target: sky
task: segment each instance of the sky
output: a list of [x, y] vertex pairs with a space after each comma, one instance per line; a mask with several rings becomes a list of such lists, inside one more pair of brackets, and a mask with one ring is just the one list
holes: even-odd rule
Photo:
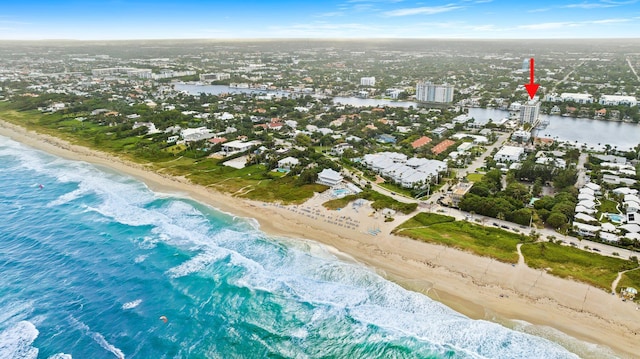
[[242, 38], [462, 38], [476, 39], [640, 38], [640, 0], [542, 0], [538, 1], [472, 0], [418, 1], [400, 0], [340, 0], [336, 1], [290, 0], [263, 1], [141, 0], [134, 1], [116, 0], [44, 0], [40, 1], [20, 0], [6, 0], [0, 7], [0, 40], [74, 39], [81, 40]]

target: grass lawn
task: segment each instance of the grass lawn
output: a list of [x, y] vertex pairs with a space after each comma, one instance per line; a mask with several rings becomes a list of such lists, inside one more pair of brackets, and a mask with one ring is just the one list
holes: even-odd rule
[[[640, 291], [640, 269], [632, 271], [623, 274], [617, 288], [618, 294], [621, 289], [628, 287], [632, 287]], [[640, 303], [640, 295], [637, 295], [635, 301]]]
[[526, 244], [522, 246], [521, 250], [529, 267], [541, 269], [546, 268], [550, 274], [565, 278], [569, 278], [586, 283], [605, 290], [610, 291], [612, 283], [616, 277], [618, 272], [636, 267], [639, 265], [628, 260], [604, 256], [575, 248], [552, 243], [545, 242], [543, 243], [536, 243]]
[[439, 223], [454, 222], [455, 218], [450, 216], [438, 214], [428, 213], [421, 212], [416, 215], [403, 223], [394, 230], [396, 231], [405, 228], [412, 228], [424, 226], [428, 226]]
[[615, 201], [610, 200], [606, 199], [602, 199], [600, 200], [601, 204], [599, 208], [599, 212], [606, 213], [604, 212], [611, 213], [618, 213], [618, 211], [616, 207], [618, 203]]
[[64, 139], [77, 144], [111, 153], [135, 162], [148, 164], [155, 170], [169, 175], [184, 176], [194, 183], [214, 188], [220, 191], [243, 197], [264, 201], [281, 201], [285, 203], [301, 203], [312, 197], [314, 193], [326, 190], [327, 186], [312, 184], [299, 186], [295, 184], [295, 178], [268, 172], [264, 165], [254, 165], [239, 169], [223, 166], [218, 159], [202, 158], [198, 159], [178, 155], [186, 147], [179, 145], [166, 147], [154, 143], [151, 139], [140, 136], [130, 136], [118, 138], [113, 128], [92, 123], [89, 121], [81, 122], [74, 119], [77, 114], [66, 115], [56, 114], [43, 114], [37, 111], [17, 111], [9, 109], [9, 104], [0, 103], [0, 118], [19, 125]]
[[343, 198], [331, 200], [322, 204], [329, 209], [336, 209], [345, 207], [352, 201], [361, 198], [372, 201], [372, 207], [377, 210], [388, 208], [406, 214], [413, 212], [417, 207], [417, 203], [408, 203], [400, 202], [392, 198], [374, 191], [372, 190], [366, 190], [356, 195], [350, 195]]
[[469, 173], [466, 177], [468, 181], [473, 182], [475, 183], [480, 181], [484, 176], [484, 174], [476, 173]]
[[475, 254], [496, 259], [503, 262], [512, 263], [517, 263], [518, 257], [516, 246], [520, 242], [520, 236], [500, 229], [485, 227], [464, 221], [451, 221], [452, 217], [434, 214], [420, 213], [393, 230], [396, 234], [427, 242], [445, 245], [459, 249], [469, 251]]
[[327, 186], [319, 184], [307, 184], [300, 186], [295, 185], [295, 178], [291, 177], [284, 177], [273, 180], [262, 181], [253, 186], [251, 190], [241, 195], [246, 198], [268, 202], [282, 201], [284, 203], [289, 203], [300, 204], [312, 197], [315, 192], [322, 192], [328, 189]]
[[411, 192], [411, 190], [404, 188], [392, 183], [385, 182], [383, 183], [379, 183], [378, 185], [392, 192], [398, 193], [408, 197], [413, 198], [413, 196]]
[[323, 206], [331, 210], [335, 210], [346, 207], [350, 202], [354, 201], [360, 197], [356, 195], [349, 195], [342, 198], [333, 199], [323, 203]]

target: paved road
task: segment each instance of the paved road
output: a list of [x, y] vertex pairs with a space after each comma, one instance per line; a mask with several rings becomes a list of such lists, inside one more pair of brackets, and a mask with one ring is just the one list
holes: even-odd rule
[[453, 208], [443, 207], [437, 204], [431, 204], [426, 207], [427, 211], [434, 212], [451, 216], [459, 220], [469, 220], [481, 225], [491, 226], [518, 233], [522, 233], [529, 235], [533, 229], [540, 234], [540, 240], [546, 240], [550, 237], [554, 237], [555, 240], [561, 239], [564, 246], [573, 246], [577, 248], [616, 258], [628, 259], [632, 256], [640, 257], [640, 252], [637, 252], [601, 243], [587, 240], [580, 240], [577, 238], [561, 234], [552, 229], [544, 228], [531, 228], [526, 226], [522, 226], [515, 223], [475, 214], [473, 214]]
[[582, 188], [586, 183], [586, 171], [585, 166], [584, 166], [586, 162], [588, 157], [588, 153], [581, 153], [579, 157], [577, 167], [578, 173], [578, 177], [575, 186], [577, 188]]
[[460, 177], [465, 177], [469, 173], [473, 173], [480, 168], [484, 166], [486, 158], [491, 154], [494, 149], [499, 147], [503, 145], [507, 141], [511, 135], [511, 132], [506, 132], [501, 134], [496, 141], [492, 145], [488, 146], [485, 152], [480, 156], [474, 159], [471, 164], [468, 165], [466, 169], [460, 170]]
[[[587, 240], [580, 240], [574, 237], [566, 236], [559, 233], [554, 230], [545, 228], [540, 229], [521, 226], [515, 223], [475, 214], [471, 214], [454, 208], [440, 206], [437, 201], [441, 194], [433, 194], [427, 201], [422, 201], [392, 192], [391, 191], [365, 179], [360, 171], [354, 172], [347, 169], [343, 168], [343, 173], [351, 177], [363, 185], [370, 182], [373, 189], [378, 192], [384, 194], [404, 203], [426, 203], [426, 212], [435, 212], [449, 215], [459, 220], [469, 220], [481, 225], [497, 227], [514, 232], [529, 234], [534, 230], [539, 233], [541, 239], [547, 239], [553, 236], [556, 240], [561, 239], [566, 246], [572, 246], [593, 252], [595, 248], [599, 254], [618, 258], [627, 259], [632, 256], [640, 257], [640, 252], [636, 252], [600, 243]], [[503, 144], [509, 137], [511, 133], [503, 133], [494, 144], [488, 147], [484, 154], [472, 162], [467, 169], [466, 173], [472, 173], [476, 170], [484, 165], [484, 159], [491, 153], [494, 148]], [[584, 165], [587, 159], [586, 154], [582, 154], [579, 159], [578, 164], [579, 174], [583, 174], [579, 179], [585, 180]], [[441, 188], [441, 192], [446, 192], [448, 188], [448, 184]]]
[[571, 74], [573, 74], [576, 69], [584, 64], [584, 61], [580, 63], [573, 69], [568, 73], [566, 75], [563, 79], [557, 82], [549, 93], [555, 93], [557, 86], [566, 81]]
[[639, 77], [629, 58], [627, 56], [626, 60], [629, 66], [636, 77], [639, 82], [640, 80], [640, 75]]

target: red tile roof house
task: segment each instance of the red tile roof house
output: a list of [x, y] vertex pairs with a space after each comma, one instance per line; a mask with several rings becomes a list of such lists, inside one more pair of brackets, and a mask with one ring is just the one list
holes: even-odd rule
[[214, 145], [216, 144], [223, 143], [227, 141], [227, 139], [223, 137], [218, 137], [220, 138], [212, 138], [208, 140], [208, 142]]
[[437, 155], [443, 152], [449, 147], [456, 143], [453, 141], [448, 139], [443, 141], [430, 150]]
[[431, 142], [432, 140], [432, 139], [426, 136], [423, 136], [418, 139], [412, 142], [411, 145], [413, 148], [414, 149], [420, 148], [421, 147]]

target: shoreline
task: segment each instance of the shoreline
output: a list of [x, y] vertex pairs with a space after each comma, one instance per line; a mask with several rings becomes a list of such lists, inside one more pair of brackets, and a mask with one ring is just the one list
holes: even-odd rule
[[[520, 264], [514, 266], [451, 248], [417, 241], [387, 233], [410, 216], [397, 216], [395, 221], [387, 223], [350, 208], [340, 212], [326, 210], [317, 206], [324, 199], [318, 195], [303, 205], [285, 206], [242, 199], [210, 190], [202, 186], [191, 184], [187, 179], [152, 172], [143, 165], [127, 161], [99, 151], [72, 144], [58, 138], [33, 132], [0, 120], [0, 134], [31, 147], [67, 159], [82, 161], [105, 167], [141, 180], [153, 191], [184, 196], [231, 214], [257, 220], [261, 231], [273, 236], [314, 241], [326, 246], [331, 253], [344, 260], [361, 264], [390, 280], [406, 288], [426, 295], [473, 319], [484, 319], [552, 340], [583, 357], [602, 357], [611, 348], [617, 356], [634, 357], [640, 330], [640, 313], [634, 303], [622, 302], [618, 297], [589, 285], [552, 276], [543, 271], [535, 270]], [[326, 217], [341, 221], [342, 214], [357, 218], [358, 228], [327, 223]], [[593, 346], [581, 345], [576, 340], [564, 337], [544, 327], [549, 327], [579, 340], [597, 344], [600, 350], [594, 351]], [[363, 229], [377, 226], [382, 232], [377, 236], [370, 235]], [[521, 320], [532, 324], [523, 330]]]

